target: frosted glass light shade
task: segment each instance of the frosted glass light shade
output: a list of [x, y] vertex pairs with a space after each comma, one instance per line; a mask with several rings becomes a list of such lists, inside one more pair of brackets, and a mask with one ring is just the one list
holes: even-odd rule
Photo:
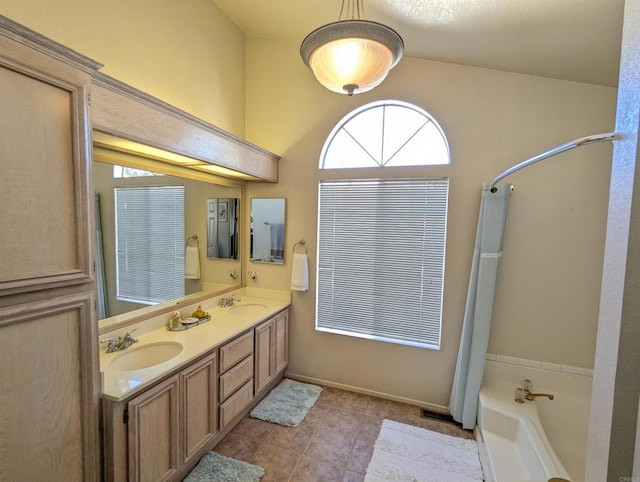
[[368, 91], [380, 84], [386, 77], [390, 69], [396, 65], [402, 56], [404, 45], [400, 36], [393, 30], [379, 23], [362, 20], [346, 20], [332, 23], [315, 30], [308, 35], [303, 42], [300, 50], [303, 61], [313, 72], [319, 82], [328, 89], [334, 92], [351, 95]]

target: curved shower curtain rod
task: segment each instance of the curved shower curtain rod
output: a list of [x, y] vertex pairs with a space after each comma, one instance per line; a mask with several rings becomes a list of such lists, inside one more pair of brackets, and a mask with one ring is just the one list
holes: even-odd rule
[[497, 191], [496, 185], [500, 180], [517, 171], [535, 163], [574, 148], [593, 143], [605, 141], [612, 141], [616, 139], [616, 133], [602, 133], [579, 138], [556, 147], [522, 162], [504, 171], [495, 178], [490, 184], [490, 191], [494, 193]]

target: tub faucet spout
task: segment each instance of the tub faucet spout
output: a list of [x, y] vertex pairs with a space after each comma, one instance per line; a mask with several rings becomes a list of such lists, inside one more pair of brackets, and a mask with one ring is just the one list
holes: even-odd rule
[[534, 393], [528, 390], [525, 390], [525, 399], [531, 401], [538, 397], [545, 397], [549, 399], [549, 400], [553, 400], [554, 399], [554, 395], [553, 394], [541, 393]]

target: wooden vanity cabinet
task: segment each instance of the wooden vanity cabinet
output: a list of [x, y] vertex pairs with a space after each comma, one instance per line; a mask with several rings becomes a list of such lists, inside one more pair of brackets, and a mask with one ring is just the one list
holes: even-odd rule
[[249, 328], [230, 341], [218, 347], [213, 346], [208, 354], [199, 359], [131, 398], [120, 401], [102, 400], [104, 480], [121, 482], [174, 481], [182, 480], [205, 453], [213, 448], [282, 378], [288, 359], [288, 308], [256, 326]]
[[265, 387], [269, 386], [276, 377], [282, 374], [288, 363], [288, 310], [285, 310], [259, 325], [255, 330], [255, 392], [257, 396]]

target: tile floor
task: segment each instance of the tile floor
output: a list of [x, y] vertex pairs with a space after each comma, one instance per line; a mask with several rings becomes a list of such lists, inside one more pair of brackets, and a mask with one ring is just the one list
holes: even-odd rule
[[374, 447], [382, 421], [388, 419], [433, 430], [450, 435], [473, 438], [473, 433], [462, 429], [453, 424], [422, 417], [420, 408], [400, 403], [328, 387], [323, 387], [323, 392], [305, 419], [298, 427], [290, 428], [246, 417], [213, 449], [223, 455], [261, 466], [266, 470], [262, 482], [350, 481], [362, 481]]

